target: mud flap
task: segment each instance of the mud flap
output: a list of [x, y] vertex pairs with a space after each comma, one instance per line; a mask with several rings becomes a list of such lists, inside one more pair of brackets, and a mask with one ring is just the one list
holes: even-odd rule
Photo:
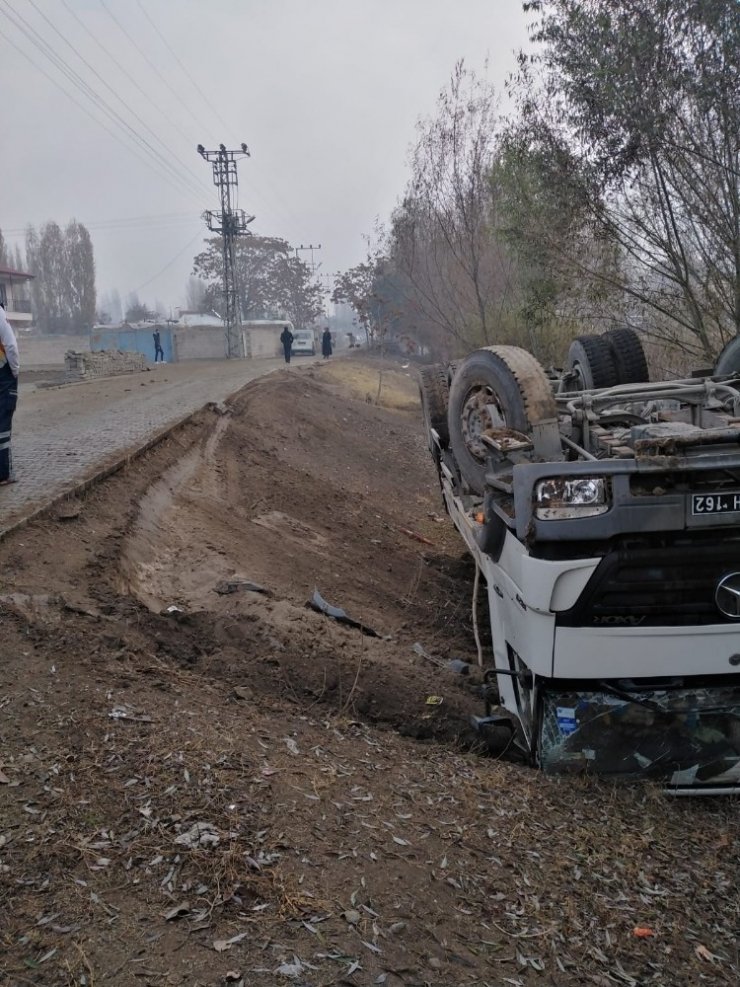
[[542, 693], [538, 743], [540, 766], [548, 773], [591, 773], [603, 776], [655, 779], [671, 789], [689, 792], [740, 790], [740, 684], [705, 687], [664, 687], [638, 691], [628, 683], [598, 683], [596, 690], [579, 688]]

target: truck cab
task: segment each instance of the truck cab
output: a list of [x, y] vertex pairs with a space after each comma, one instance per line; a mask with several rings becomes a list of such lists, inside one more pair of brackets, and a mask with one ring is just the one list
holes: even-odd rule
[[453, 366], [425, 368], [421, 374], [421, 393], [428, 438], [447, 511], [471, 553], [486, 589], [493, 644], [492, 654], [486, 656], [485, 716], [472, 718], [481, 731], [509, 722], [513, 742], [542, 770], [655, 778], [677, 793], [740, 791], [740, 374], [651, 382], [638, 338], [618, 329], [614, 336], [580, 337], [571, 347], [566, 368], [548, 375], [527, 351], [505, 346], [480, 349]]

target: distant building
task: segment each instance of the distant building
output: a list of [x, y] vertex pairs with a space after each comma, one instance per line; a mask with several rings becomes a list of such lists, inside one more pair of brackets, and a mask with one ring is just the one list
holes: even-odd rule
[[178, 310], [178, 318], [175, 323], [180, 327], [188, 328], [199, 327], [219, 327], [223, 328], [224, 324], [222, 319], [213, 314], [204, 313], [200, 313], [184, 310]]
[[30, 282], [34, 276], [30, 274], [7, 267], [0, 266], [0, 301], [5, 306], [6, 316], [15, 330], [27, 330], [33, 328], [33, 317], [30, 296]]

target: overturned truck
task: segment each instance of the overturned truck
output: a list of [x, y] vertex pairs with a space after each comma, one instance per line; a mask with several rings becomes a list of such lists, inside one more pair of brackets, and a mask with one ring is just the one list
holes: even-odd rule
[[455, 365], [426, 367], [419, 374], [423, 415], [446, 509], [469, 550], [486, 587], [493, 645], [484, 685], [485, 714], [471, 719], [484, 734], [506, 735], [535, 764], [546, 770], [657, 779], [676, 793], [719, 793], [740, 791], [740, 379], [734, 350], [707, 375], [651, 383], [640, 339], [629, 329], [618, 329], [601, 336], [581, 336], [571, 344], [565, 370], [547, 373], [529, 352], [509, 345], [479, 349]]

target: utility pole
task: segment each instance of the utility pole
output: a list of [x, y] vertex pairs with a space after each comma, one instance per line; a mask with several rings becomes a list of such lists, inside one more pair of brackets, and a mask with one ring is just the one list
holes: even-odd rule
[[251, 234], [247, 227], [256, 217], [248, 215], [242, 210], [234, 208], [236, 201], [236, 191], [238, 186], [237, 159], [250, 156], [247, 145], [242, 142], [240, 150], [227, 150], [224, 144], [220, 144], [218, 150], [208, 151], [200, 143], [197, 147], [198, 154], [212, 164], [214, 185], [219, 189], [221, 210], [210, 210], [203, 213], [208, 229], [222, 236], [224, 313], [228, 358], [241, 357], [240, 344], [241, 317], [238, 292], [235, 247], [237, 237]]
[[310, 265], [312, 274], [313, 277], [321, 266], [321, 263], [317, 264], [314, 261], [314, 250], [318, 251], [322, 249], [321, 244], [317, 245], [309, 244], [307, 247], [302, 244], [298, 247], [294, 248], [297, 261], [299, 258], [299, 252], [304, 251], [310, 251], [311, 257]]
[[326, 296], [331, 296], [332, 288], [333, 285], [336, 281], [338, 274], [333, 275], [326, 273], [317, 275], [317, 279], [322, 286], [322, 290], [324, 297], [323, 302], [324, 310], [324, 314], [327, 318], [329, 314], [328, 302]]

